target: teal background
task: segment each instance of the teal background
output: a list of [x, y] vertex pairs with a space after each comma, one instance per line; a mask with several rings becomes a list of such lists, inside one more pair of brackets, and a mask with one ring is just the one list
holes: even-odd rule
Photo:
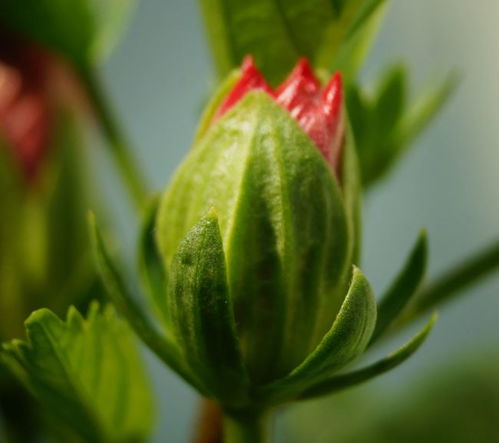
[[[382, 30], [362, 74], [367, 83], [389, 61], [406, 60], [413, 73], [413, 90], [419, 89], [455, 67], [462, 73], [461, 84], [456, 94], [391, 176], [368, 195], [365, 207], [364, 254], [363, 268], [378, 293], [384, 289], [399, 267], [421, 228], [428, 228], [431, 250], [430, 275], [434, 275], [474, 250], [486, 245], [499, 235], [499, 85], [498, 29], [499, 3], [494, 0], [469, 1], [465, 0], [398, 0], [393, 2]], [[137, 158], [143, 165], [155, 189], [162, 189], [188, 149], [202, 104], [213, 85], [212, 67], [195, 0], [141, 0], [126, 36], [104, 68], [105, 82], [121, 119], [137, 149]], [[476, 352], [499, 354], [499, 278], [494, 276], [468, 292], [458, 301], [441, 309], [441, 318], [432, 335], [419, 354], [402, 367], [372, 383], [374, 389], [402, 390], [423, 380], [426, 374], [441, 363]], [[192, 417], [197, 399], [192, 390], [146, 353], [154, 379], [159, 408], [154, 442], [184, 442], [191, 431]], [[126, 252], [134, 249], [135, 224], [133, 213], [125, 203], [115, 176], [109, 176], [109, 161], [103, 156], [102, 169], [115, 225], [118, 229], [117, 238]]]

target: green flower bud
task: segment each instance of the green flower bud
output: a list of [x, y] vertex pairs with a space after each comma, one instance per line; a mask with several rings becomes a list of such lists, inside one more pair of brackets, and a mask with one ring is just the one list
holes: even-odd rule
[[267, 409], [285, 402], [328, 394], [368, 380], [396, 367], [416, 352], [434, 324], [434, 318], [409, 342], [383, 359], [362, 368], [337, 374], [391, 327], [414, 296], [425, 273], [426, 239], [422, 235], [404, 268], [381, 301], [379, 313], [368, 281], [356, 267], [358, 243], [358, 178], [352, 139], [343, 111], [341, 78], [337, 73], [323, 89], [304, 59], [281, 86], [274, 90], [259, 73], [251, 59], [246, 59], [241, 72], [232, 74], [206, 110], [192, 148], [159, 203], [155, 199], [146, 214], [141, 234], [139, 262], [146, 293], [165, 331], [161, 334], [132, 296], [109, 255], [99, 232], [92, 222], [92, 235], [98, 266], [108, 294], [144, 342], [166, 364], [204, 396], [216, 399], [230, 420], [251, 421]]
[[[325, 138], [331, 143], [339, 143], [339, 150], [344, 149], [334, 170], [325, 150], [316, 141], [317, 125], [307, 134], [302, 123], [293, 110], [287, 111], [277, 95], [287, 88], [288, 94], [296, 94], [290, 99], [309, 106], [301, 85], [292, 90], [299, 81], [307, 83], [310, 73], [299, 66], [274, 96], [260, 85], [240, 91], [255, 79], [254, 74], [248, 75], [248, 61], [239, 82], [221, 105], [212, 125], [198, 139], [188, 156], [175, 175], [163, 198], [157, 222], [157, 240], [167, 268], [171, 267], [174, 255], [185, 236], [210, 210], [217, 215], [225, 260], [227, 285], [241, 351], [251, 380], [259, 383], [269, 381], [285, 375], [302, 362], [318, 344], [334, 320], [347, 292], [356, 242], [354, 225], [356, 172], [350, 135], [343, 133], [343, 119], [338, 118], [341, 106], [336, 111], [336, 123], [331, 130], [342, 133]], [[320, 112], [316, 109], [304, 118], [308, 122]], [[340, 82], [333, 103], [342, 95]], [[230, 110], [225, 109], [229, 101], [236, 102]]]

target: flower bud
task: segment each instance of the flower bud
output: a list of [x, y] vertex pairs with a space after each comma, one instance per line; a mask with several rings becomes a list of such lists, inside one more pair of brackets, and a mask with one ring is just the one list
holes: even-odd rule
[[[301, 60], [285, 82], [275, 90], [270, 87], [248, 57], [231, 90], [214, 105], [205, 120], [211, 122], [199, 135], [193, 148], [176, 173], [163, 198], [157, 221], [157, 241], [167, 268], [172, 268], [178, 288], [169, 288], [178, 314], [179, 293], [187, 286], [178, 270], [181, 262], [183, 270], [190, 259], [173, 259], [177, 249], [182, 257], [199, 256], [185, 252], [190, 244], [202, 244], [209, 249], [208, 243], [192, 240], [192, 230], [208, 214], [217, 220], [225, 262], [228, 295], [234, 315], [235, 326], [243, 360], [252, 382], [261, 383], [286, 375], [316, 347], [334, 320], [347, 292], [355, 249], [356, 172], [350, 136], [346, 128], [342, 100], [341, 76], [337, 73], [323, 89], [305, 59]], [[183, 272], [199, 283], [203, 277], [192, 270]], [[176, 330], [185, 337], [185, 323]], [[202, 260], [204, 272], [208, 272], [207, 260]]]
[[10, 35], [1, 32], [0, 37], [0, 134], [5, 143], [10, 150], [21, 171], [28, 181], [33, 181], [38, 173], [49, 146], [50, 133], [52, 128], [52, 116], [47, 89], [47, 76], [49, 64], [49, 56], [38, 48]]

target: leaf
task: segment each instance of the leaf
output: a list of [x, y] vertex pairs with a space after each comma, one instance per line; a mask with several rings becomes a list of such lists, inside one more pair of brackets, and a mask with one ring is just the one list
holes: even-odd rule
[[135, 3], [134, 0], [27, 0], [2, 0], [0, 7], [0, 18], [1, 22], [16, 31], [62, 54], [78, 65], [94, 64], [102, 59], [110, 51]]
[[376, 90], [375, 107], [373, 110], [373, 118], [375, 119], [376, 131], [381, 137], [386, 137], [404, 112], [407, 105], [407, 95], [408, 91], [407, 78], [407, 72], [405, 68], [402, 64], [396, 64], [388, 68]]
[[390, 67], [383, 73], [376, 89], [373, 94], [367, 94], [360, 85], [351, 85], [347, 92], [347, 103], [356, 140], [363, 184], [367, 189], [384, 177], [396, 163], [421, 131], [425, 128], [443, 105], [456, 86], [456, 75], [450, 75], [445, 81], [424, 94], [414, 103], [407, 103], [408, 89], [407, 71], [404, 66], [399, 64]]
[[145, 291], [154, 310], [158, 314], [164, 325], [169, 325], [168, 317], [167, 302], [166, 298], [167, 294], [167, 271], [157, 247], [154, 230], [159, 202], [159, 197], [155, 196], [146, 209], [142, 225], [139, 243], [139, 258], [138, 256], [139, 267]]
[[19, 168], [16, 167], [15, 160], [11, 154], [9, 146], [0, 138], [0, 214], [3, 214], [0, 218], [0, 312], [8, 312], [10, 315], [3, 315], [0, 324], [0, 340], [4, 340], [22, 332], [22, 322], [25, 318], [21, 284], [22, 280], [19, 276], [20, 270], [16, 265], [16, 251], [19, 244], [18, 240], [20, 228], [19, 223], [21, 219], [22, 210], [21, 205], [24, 188]]
[[436, 322], [437, 316], [435, 313], [421, 331], [408, 342], [396, 351], [386, 357], [371, 365], [361, 369], [348, 373], [338, 375], [317, 384], [301, 393], [298, 399], [307, 399], [330, 394], [367, 381], [388, 371], [396, 367], [408, 359], [411, 355], [415, 353], [423, 343]]
[[387, 0], [366, 0], [360, 9], [353, 22], [350, 26], [348, 30], [347, 39], [352, 38], [364, 28], [364, 27], [383, 4], [387, 3]]
[[446, 103], [456, 89], [459, 83], [459, 76], [453, 71], [442, 81], [428, 90], [427, 92], [421, 94], [416, 102], [405, 114], [402, 121], [399, 133], [399, 137], [406, 142], [416, 137], [431, 121]]
[[441, 276], [437, 276], [434, 280], [420, 290], [400, 319], [396, 323], [395, 327], [401, 327], [418, 318], [423, 314], [441, 304], [449, 301], [455, 297], [461, 294], [472, 285], [482, 281], [482, 279], [499, 270], [499, 241], [497, 240], [490, 245], [476, 252], [462, 261], [458, 264], [443, 272]]
[[85, 441], [100, 443], [143, 441], [150, 433], [152, 425], [153, 406], [151, 392], [131, 333], [126, 324], [117, 318], [113, 309], [108, 307], [100, 311], [97, 304], [93, 304], [86, 320], [75, 309], [70, 307], [66, 321], [62, 321], [48, 309], [42, 309], [34, 312], [25, 323], [28, 342], [17, 340], [4, 344], [1, 353], [2, 359], [14, 373], [31, 391], [46, 410], [55, 415], [62, 426], [66, 425], [74, 431]]
[[266, 399], [270, 398], [272, 402], [280, 402], [285, 398], [294, 395], [308, 385], [320, 378], [327, 376], [349, 363], [361, 354], [365, 349], [373, 332], [376, 319], [376, 304], [369, 284], [358, 268], [354, 268], [351, 285], [340, 311], [331, 328], [317, 347], [300, 365], [287, 376], [262, 388], [262, 397]]
[[[383, 1], [375, 0], [310, 0], [254, 0], [250, 2], [242, 0], [201, 0], [200, 2], [205, 24], [219, 76], [223, 77], [240, 65], [242, 58], [247, 54], [252, 54], [265, 76], [274, 86], [285, 78], [299, 57], [307, 57], [316, 68], [330, 69], [336, 56], [349, 41], [357, 37], [370, 23], [375, 12]], [[371, 37], [366, 34], [366, 39]]]
[[[31, 310], [48, 305], [57, 315], [63, 315], [70, 303], [88, 302], [90, 287], [99, 279], [93, 262], [89, 235], [85, 218], [86, 211], [91, 202], [92, 183], [87, 173], [89, 165], [85, 147], [82, 143], [82, 133], [74, 114], [66, 109], [59, 112], [51, 149], [51, 156], [44, 166], [48, 169], [44, 172], [49, 178], [44, 193], [40, 192], [36, 197], [38, 206], [36, 210], [40, 211], [43, 227], [40, 234], [44, 239], [48, 239], [46, 247], [45, 267], [40, 271], [45, 281], [43, 287], [38, 289], [37, 293], [30, 296], [38, 299], [37, 303]], [[35, 229], [31, 224], [32, 220], [28, 220], [25, 228], [28, 232]], [[103, 294], [98, 289], [90, 295], [94, 298]], [[27, 243], [25, 248], [31, 248], [34, 244]]]
[[371, 339], [371, 344], [375, 343], [398, 317], [415, 294], [423, 279], [426, 270], [427, 260], [427, 240], [426, 233], [422, 232], [407, 261], [394, 282], [387, 292], [382, 298], [378, 306], [378, 317], [375, 330]]
[[172, 321], [176, 336], [185, 358], [192, 370], [202, 381], [207, 390], [224, 405], [234, 407], [247, 401], [248, 378], [244, 367], [236, 333], [234, 315], [227, 285], [224, 253], [217, 218], [213, 210], [188, 233], [181, 243], [174, 258], [171, 269], [171, 282], [168, 293], [171, 311]]
[[199, 384], [185, 367], [177, 348], [172, 342], [165, 337], [161, 336], [156, 329], [151, 323], [138, 304], [128, 292], [122, 279], [106, 250], [100, 233], [95, 222], [94, 214], [90, 214], [89, 218], [89, 222], [95, 257], [96, 257], [97, 266], [109, 297], [120, 313], [125, 316], [133, 330], [141, 339], [164, 363], [170, 367], [185, 380], [201, 392], [203, 391]]

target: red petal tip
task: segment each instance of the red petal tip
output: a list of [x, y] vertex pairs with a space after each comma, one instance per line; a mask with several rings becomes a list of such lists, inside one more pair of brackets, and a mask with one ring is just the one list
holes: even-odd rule
[[343, 91], [342, 78], [340, 73], [337, 71], [329, 81], [325, 87], [322, 94], [322, 100], [326, 113], [330, 113], [332, 111], [342, 103], [343, 97]]
[[246, 55], [243, 59], [243, 60], [241, 64], [241, 71], [245, 71], [254, 68], [256, 69], [255, 61], [253, 56], [251, 55]]
[[239, 79], [220, 106], [214, 117], [215, 120], [221, 117], [249, 92], [253, 90], [262, 90], [272, 95], [272, 90], [256, 66], [252, 56], [248, 55], [243, 60], [241, 68], [241, 74]]

